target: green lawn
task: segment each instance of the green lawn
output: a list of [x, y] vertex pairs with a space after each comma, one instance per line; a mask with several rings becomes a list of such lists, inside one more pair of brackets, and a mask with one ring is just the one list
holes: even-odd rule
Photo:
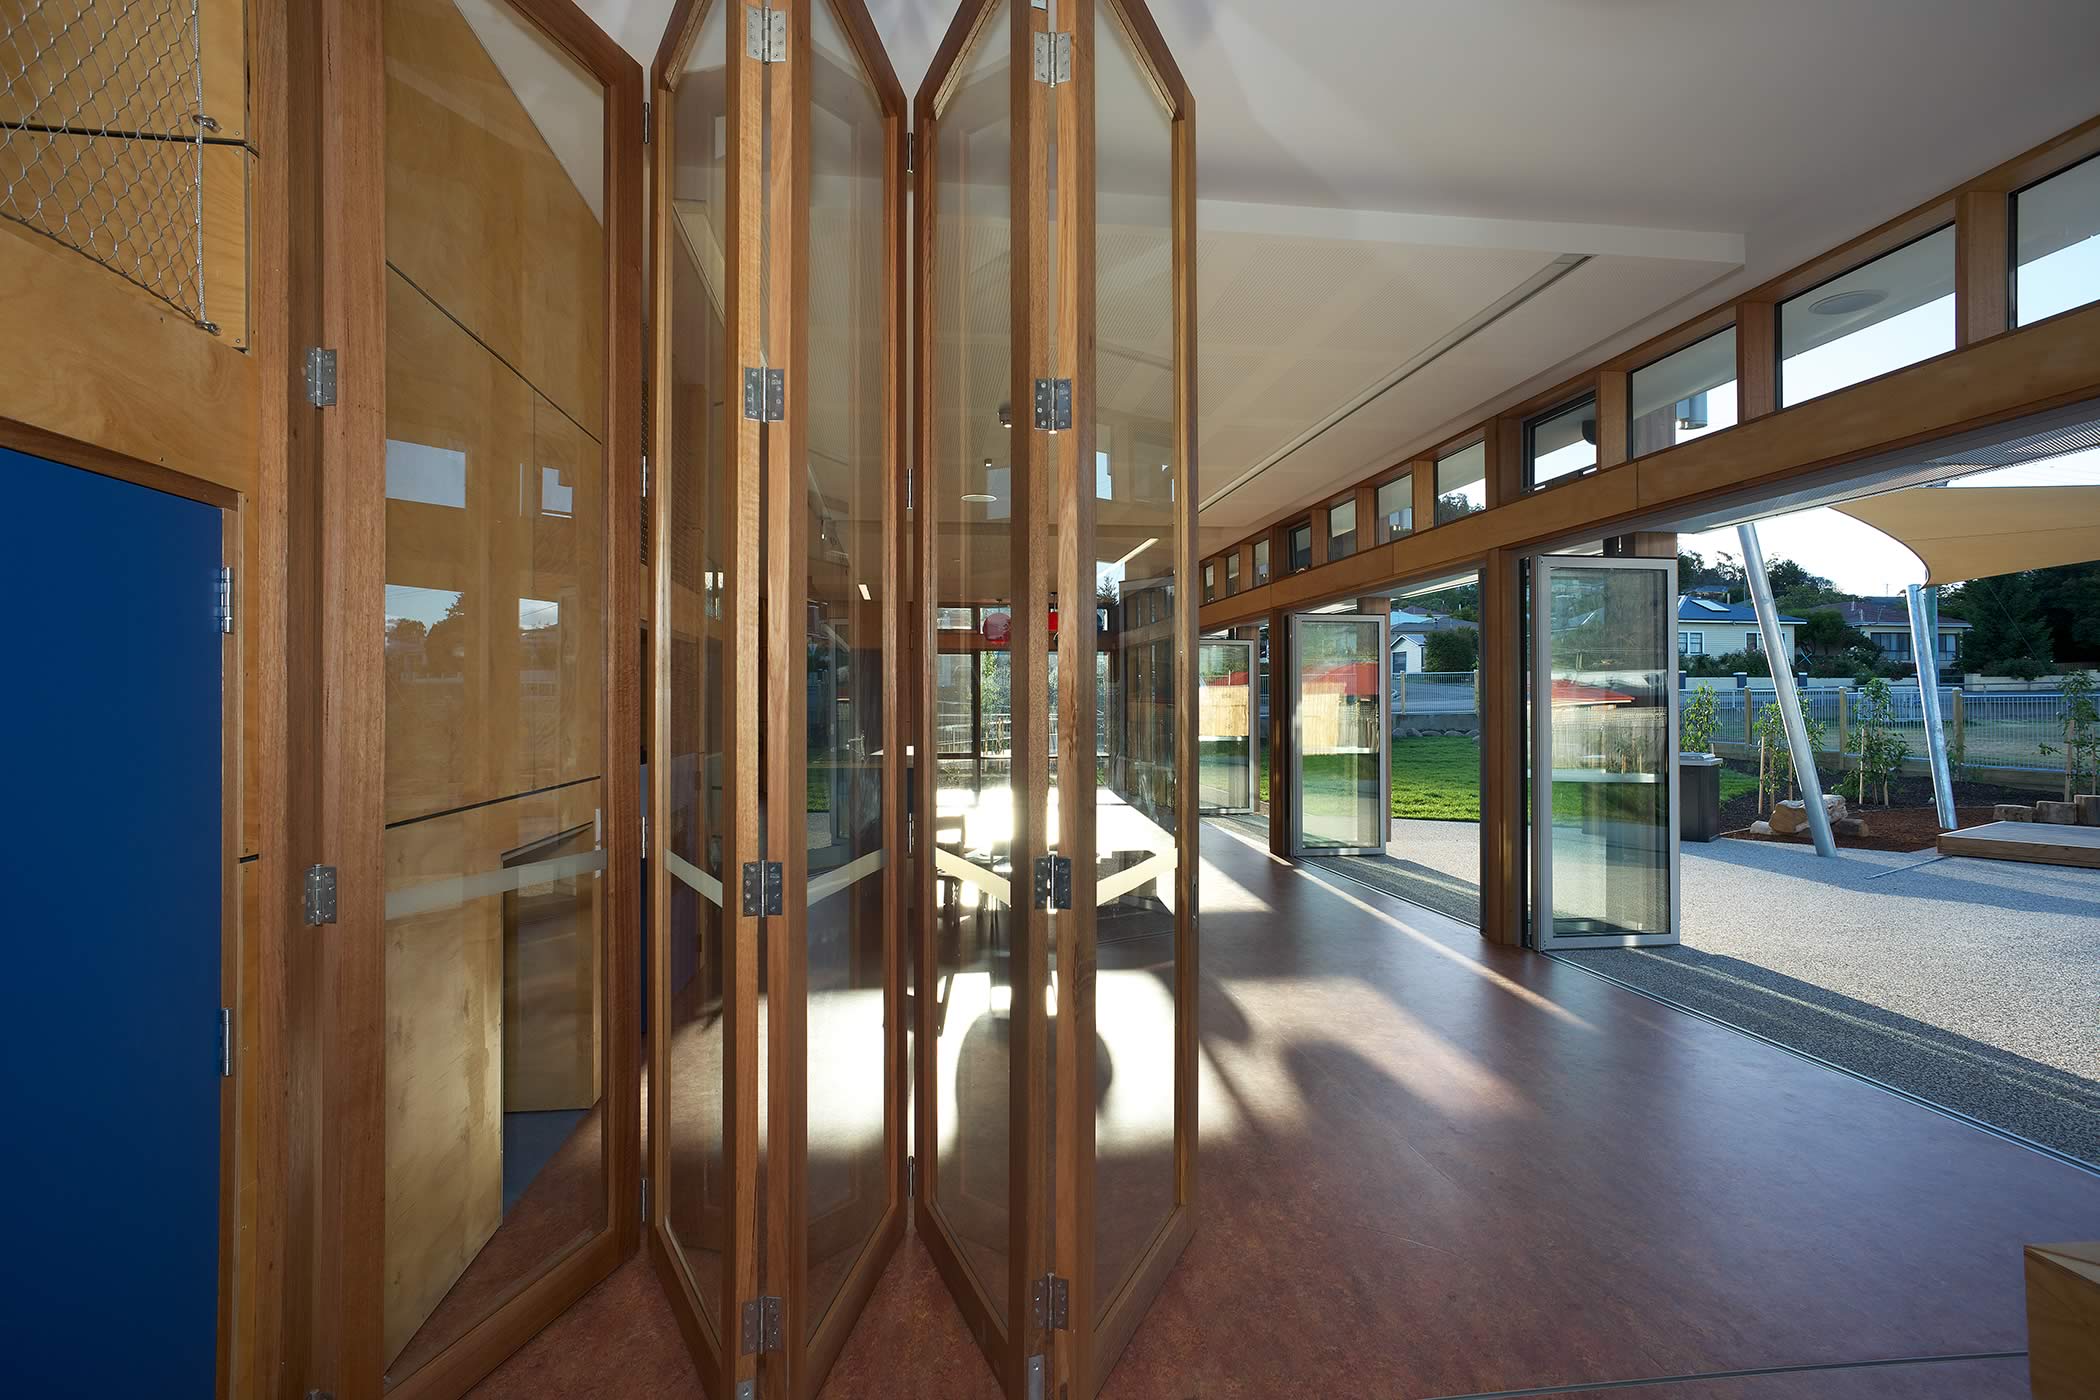
[[[1476, 739], [1458, 736], [1416, 736], [1392, 740], [1391, 782], [1391, 814], [1396, 817], [1431, 820], [1479, 822], [1480, 749]], [[1723, 767], [1720, 777], [1722, 802], [1755, 790], [1755, 778]], [[1309, 759], [1307, 777], [1315, 786], [1329, 776], [1339, 784], [1346, 760], [1339, 758]], [[1260, 787], [1265, 800], [1269, 787], [1265, 753]]]

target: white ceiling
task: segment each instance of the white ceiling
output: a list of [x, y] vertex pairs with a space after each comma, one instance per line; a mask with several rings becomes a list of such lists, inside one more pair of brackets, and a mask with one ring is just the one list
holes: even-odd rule
[[[1201, 499], [1212, 499], [1319, 425], [1332, 424], [1203, 511], [1206, 543], [1222, 543], [1323, 491], [1419, 450], [1475, 419], [1482, 406], [1510, 402], [1848, 238], [2095, 113], [2100, 24], [2097, 0], [1580, 0], [1151, 0], [1152, 10], [1196, 97], [1199, 135], [1199, 382]], [[906, 92], [915, 91], [954, 9], [953, 0], [867, 0]], [[671, 0], [580, 0], [645, 65], [653, 56]], [[1507, 304], [1550, 264], [1570, 253], [1589, 257], [1514, 307]], [[1395, 388], [1332, 420], [1411, 367]]]

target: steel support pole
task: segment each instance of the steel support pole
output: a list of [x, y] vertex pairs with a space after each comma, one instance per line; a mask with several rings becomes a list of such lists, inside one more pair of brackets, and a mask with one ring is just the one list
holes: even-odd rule
[[1929, 769], [1932, 777], [1938, 821], [1943, 830], [1955, 830], [1956, 821], [1944, 723], [1941, 711], [1937, 667], [1937, 587], [1912, 584], [1906, 590], [1913, 654], [1916, 665]]
[[1798, 786], [1802, 794], [1812, 839], [1819, 856], [1834, 857], [1837, 853], [1815, 763], [1815, 756], [1810, 747], [1792, 669], [1792, 658], [1785, 645], [1755, 525], [1746, 523], [1738, 527], [1744, 570], [1771, 671], [1776, 700], [1779, 704]]

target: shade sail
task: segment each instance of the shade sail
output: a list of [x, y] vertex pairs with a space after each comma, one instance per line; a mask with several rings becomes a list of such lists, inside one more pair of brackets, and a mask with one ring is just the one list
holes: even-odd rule
[[1879, 530], [1909, 548], [1927, 566], [1927, 582], [1936, 585], [2100, 559], [2100, 484], [2067, 486], [1916, 487], [1836, 505], [1836, 509]]

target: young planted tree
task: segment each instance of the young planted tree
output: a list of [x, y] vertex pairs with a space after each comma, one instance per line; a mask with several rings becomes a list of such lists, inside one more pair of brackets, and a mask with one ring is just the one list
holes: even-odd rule
[[[1760, 754], [1759, 790], [1759, 812], [1763, 812], [1767, 796], [1776, 805], [1783, 790], [1786, 801], [1796, 798], [1796, 775], [1791, 748], [1787, 740], [1781, 708], [1776, 701], [1762, 706], [1757, 713], [1753, 728]], [[1811, 758], [1823, 748], [1826, 726], [1804, 709], [1803, 722]]]
[[1713, 687], [1704, 683], [1692, 688], [1689, 698], [1683, 703], [1680, 714], [1680, 750], [1689, 753], [1710, 753], [1717, 728], [1716, 696]]
[[2100, 694], [2091, 671], [2080, 670], [2066, 675], [2059, 687], [2063, 708], [2060, 721], [2063, 744], [2042, 743], [2038, 749], [2045, 756], [2061, 753], [2064, 759], [2064, 799], [2067, 803], [2080, 793], [2100, 790], [2100, 704], [2096, 704], [2096, 694]]
[[1883, 807], [1889, 804], [1888, 787], [1890, 778], [1898, 773], [1908, 753], [1908, 740], [1895, 730], [1893, 690], [1887, 678], [1875, 675], [1864, 682], [1859, 699], [1852, 711], [1853, 719], [1851, 754], [1855, 762], [1855, 799], [1865, 806], [1868, 791], [1878, 785]]

